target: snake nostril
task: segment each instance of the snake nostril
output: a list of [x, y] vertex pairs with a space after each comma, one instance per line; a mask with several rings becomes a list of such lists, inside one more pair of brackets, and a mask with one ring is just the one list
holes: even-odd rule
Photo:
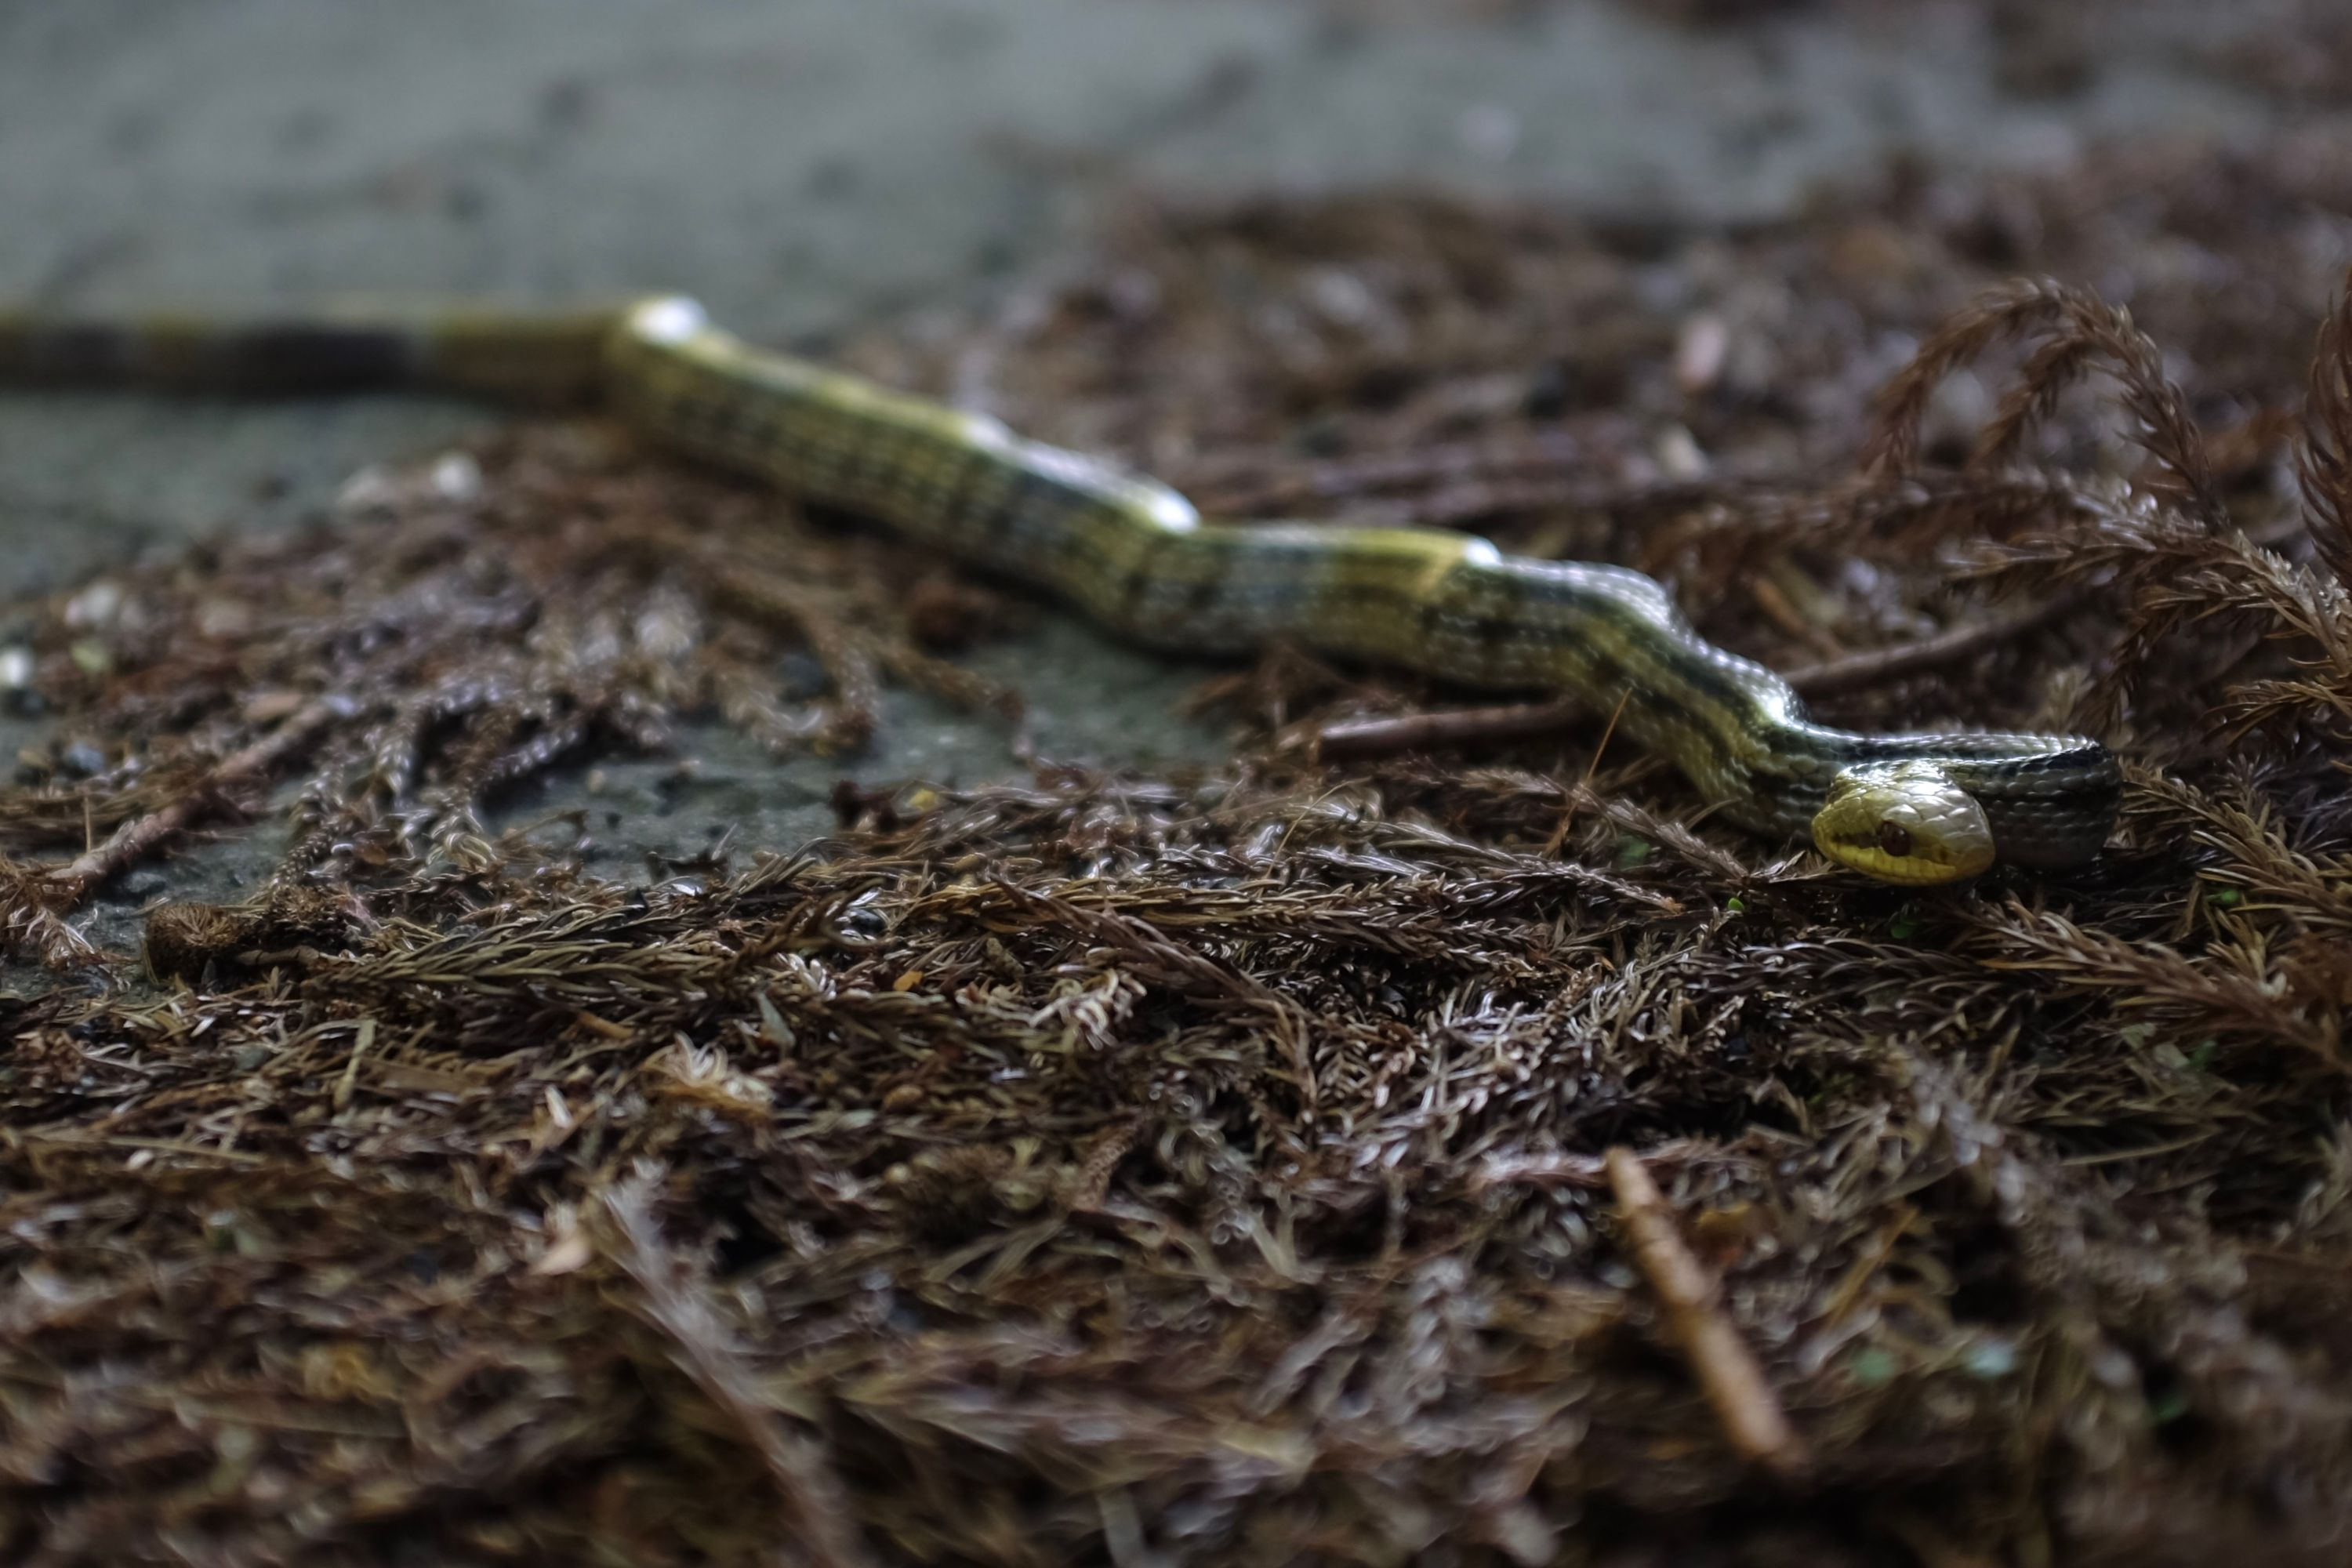
[[1901, 858], [1909, 856], [1913, 848], [1912, 836], [1903, 826], [1891, 821], [1880, 821], [1875, 836], [1878, 847], [1890, 857]]

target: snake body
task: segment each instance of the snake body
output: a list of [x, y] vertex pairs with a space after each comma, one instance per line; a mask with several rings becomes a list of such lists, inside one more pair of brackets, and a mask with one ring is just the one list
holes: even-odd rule
[[2087, 738], [2014, 733], [1858, 734], [1811, 722], [1784, 680], [1698, 637], [1654, 580], [1622, 567], [1507, 556], [1484, 538], [1422, 528], [1205, 521], [1174, 489], [1013, 433], [991, 417], [896, 394], [851, 374], [750, 346], [712, 326], [691, 300], [662, 296], [606, 310], [536, 314], [457, 311], [274, 321], [170, 317], [91, 322], [0, 312], [0, 381], [116, 384], [278, 394], [411, 386], [538, 402], [598, 402], [657, 442], [818, 503], [883, 521], [908, 538], [1046, 590], [1109, 628], [1147, 644], [1202, 653], [1240, 653], [1279, 639], [1483, 688], [1550, 689], [1581, 698], [1633, 740], [1666, 753], [1730, 822], [1768, 837], [1807, 834], [1831, 858], [1883, 881], [1917, 885], [1973, 876], [1998, 860], [2041, 869], [2080, 864], [2104, 845], [2120, 795], [2118, 767], [2106, 748]]

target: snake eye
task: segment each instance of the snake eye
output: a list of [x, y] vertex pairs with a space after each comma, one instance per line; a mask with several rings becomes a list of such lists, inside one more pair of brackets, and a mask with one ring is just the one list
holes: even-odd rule
[[1875, 839], [1878, 847], [1888, 856], [1899, 858], [1908, 857], [1913, 851], [1913, 839], [1908, 830], [1899, 824], [1889, 820], [1882, 820], [1877, 826]]

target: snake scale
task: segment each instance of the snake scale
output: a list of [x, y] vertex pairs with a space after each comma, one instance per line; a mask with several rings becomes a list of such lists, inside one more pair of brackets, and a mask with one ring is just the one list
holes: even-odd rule
[[2119, 771], [2109, 751], [2092, 739], [2020, 733], [1858, 734], [1810, 722], [1791, 688], [1766, 668], [1704, 641], [1651, 578], [1618, 566], [1518, 558], [1465, 533], [1416, 528], [1206, 521], [1173, 489], [1011, 432], [992, 418], [902, 395], [818, 364], [756, 349], [713, 327], [691, 300], [660, 296], [603, 310], [537, 314], [461, 310], [276, 320], [173, 317], [89, 321], [0, 312], [0, 381], [289, 394], [411, 386], [534, 402], [597, 402], [656, 441], [814, 501], [885, 521], [910, 539], [1046, 590], [1114, 631], [1152, 646], [1230, 655], [1285, 638], [1336, 656], [1412, 668], [1472, 687], [1550, 689], [1584, 700], [1635, 741], [1666, 753], [1730, 822], [1770, 838], [1806, 833], [1829, 858], [1882, 881], [1916, 885], [1967, 879], [2000, 861], [2034, 869], [2074, 866], [2102, 848], [2119, 799]]

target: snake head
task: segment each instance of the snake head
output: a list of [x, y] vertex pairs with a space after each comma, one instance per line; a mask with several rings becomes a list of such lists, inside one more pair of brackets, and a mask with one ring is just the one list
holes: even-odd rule
[[1915, 886], [1952, 882], [1980, 875], [1995, 858], [1995, 837], [1983, 807], [1936, 762], [1913, 760], [1844, 768], [1831, 782], [1825, 803], [1811, 823], [1815, 847], [1831, 859], [1884, 882]]

